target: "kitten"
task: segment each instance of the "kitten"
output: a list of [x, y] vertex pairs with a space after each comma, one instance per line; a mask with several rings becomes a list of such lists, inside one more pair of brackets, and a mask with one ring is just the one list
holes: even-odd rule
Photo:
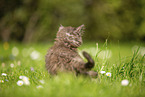
[[77, 50], [77, 49], [82, 43], [82, 35], [84, 31], [83, 32], [84, 26], [85, 25], [82, 25], [76, 28], [72, 27], [64, 27], [61, 25], [57, 33], [54, 45], [48, 50], [45, 61], [46, 63], [46, 68], [50, 74], [54, 75], [58, 73], [59, 72], [69, 71], [77, 73], [76, 74], [76, 75], [80, 74], [92, 76], [97, 76], [97, 72], [92, 71], [88, 71], [90, 70], [94, 67], [94, 63], [95, 64], [93, 60], [87, 52], [83, 51], [83, 55], [88, 61], [89, 62], [85, 63], [78, 53]]

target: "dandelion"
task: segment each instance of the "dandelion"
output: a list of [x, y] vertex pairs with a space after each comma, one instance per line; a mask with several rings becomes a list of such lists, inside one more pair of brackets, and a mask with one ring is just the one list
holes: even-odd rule
[[104, 71], [100, 71], [101, 74], [107, 73]]
[[36, 86], [37, 89], [40, 89], [44, 87], [41, 85]]
[[111, 77], [111, 73], [109, 71], [108, 73], [107, 71], [106, 76]]
[[25, 83], [23, 81], [19, 80], [17, 83], [18, 86], [21, 86]]
[[10, 67], [13, 68], [14, 66], [13, 62], [12, 64], [11, 62]]
[[12, 51], [12, 55], [15, 56], [17, 56], [19, 53], [19, 49], [17, 47], [13, 47]]
[[19, 79], [23, 79], [21, 80], [23, 81], [25, 85], [30, 85], [29, 78], [25, 76], [19, 76]]
[[30, 58], [31, 56], [32, 60], [35, 60], [39, 58], [40, 57], [40, 53], [37, 51], [33, 51], [30, 55]]
[[129, 81], [125, 79], [126, 80], [122, 80], [121, 83], [122, 86], [127, 86], [129, 83]]
[[2, 73], [2, 76], [7, 76], [7, 74], [6, 73]]
[[9, 43], [8, 42], [4, 42], [3, 46], [5, 51], [6, 50], [9, 48]]
[[46, 82], [43, 80], [39, 80], [40, 83], [43, 84]]

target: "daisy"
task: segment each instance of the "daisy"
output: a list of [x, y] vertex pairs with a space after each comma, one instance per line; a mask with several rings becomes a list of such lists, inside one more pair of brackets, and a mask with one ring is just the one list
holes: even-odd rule
[[0, 83], [4, 83], [4, 81], [2, 80], [0, 80]]
[[111, 73], [109, 71], [108, 73], [107, 71], [106, 76], [111, 77]]
[[122, 80], [121, 83], [122, 86], [127, 86], [129, 83], [129, 81], [125, 79], [126, 80]]
[[23, 79], [21, 80], [23, 81], [25, 85], [30, 85], [29, 78], [25, 76], [19, 76], [19, 79]]
[[21, 86], [25, 83], [23, 81], [19, 80], [17, 83], [18, 86]]
[[100, 71], [101, 74], [107, 73], [104, 71]]
[[7, 74], [6, 73], [2, 73], [2, 76], [7, 76]]

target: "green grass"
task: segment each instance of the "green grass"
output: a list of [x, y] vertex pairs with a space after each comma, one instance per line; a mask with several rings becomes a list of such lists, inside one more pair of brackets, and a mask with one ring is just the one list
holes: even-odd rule
[[[86, 77], [81, 76], [77, 77], [72, 74], [68, 74], [62, 73], [57, 76], [50, 76], [45, 69], [45, 55], [49, 47], [52, 46], [52, 43], [48, 44], [44, 43], [32, 44], [10, 43], [8, 45], [0, 42], [0, 80], [4, 80], [4, 83], [0, 82], [0, 97], [57, 97], [145, 97], [145, 60], [142, 54], [144, 50], [145, 53], [145, 48], [143, 48], [144, 44], [138, 43], [125, 43], [115, 44], [107, 42], [103, 44], [99, 43], [97, 48], [96, 43], [85, 43], [79, 48], [79, 52], [85, 50], [90, 53], [95, 61], [95, 67], [92, 69], [99, 72], [102, 71], [110, 72], [112, 77], [108, 77], [104, 74], [99, 73], [99, 77], [91, 79]], [[30, 85], [26, 85], [18, 86], [17, 83], [19, 79], [19, 76], [23, 76], [21, 75], [29, 77]], [[33, 51], [39, 52], [39, 58], [33, 61], [30, 56]], [[15, 58], [12, 54], [12, 50], [14, 47], [18, 48], [19, 53]], [[122, 86], [120, 81], [127, 79], [130, 83], [126, 86]], [[2, 76], [1, 73], [6, 73], [8, 76]], [[14, 68], [11, 68], [10, 64], [14, 64]], [[44, 84], [41, 83], [40, 80], [44, 80]], [[43, 88], [37, 88], [40, 84]], [[17, 50], [14, 50], [14, 54], [17, 53]], [[136, 44], [140, 48], [134, 47]], [[109, 53], [106, 54], [107, 49]], [[33, 67], [34, 71], [30, 69]], [[107, 56], [104, 59], [103, 56]], [[132, 50], [133, 47], [135, 48]]]

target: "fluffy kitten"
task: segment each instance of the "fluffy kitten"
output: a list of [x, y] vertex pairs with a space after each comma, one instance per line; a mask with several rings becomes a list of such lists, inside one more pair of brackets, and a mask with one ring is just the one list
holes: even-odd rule
[[88, 61], [86, 64], [83, 59], [80, 56], [77, 51], [77, 49], [82, 43], [82, 37], [84, 26], [85, 25], [82, 25], [76, 28], [72, 27], [66, 27], [60, 26], [56, 36], [55, 42], [53, 46], [48, 50], [45, 61], [46, 63], [46, 69], [47, 69], [49, 73], [53, 75], [58, 73], [59, 72], [65, 72], [69, 71], [77, 73], [76, 74], [76, 75], [80, 74], [93, 76], [97, 76], [97, 72], [92, 71], [88, 71], [91, 70], [94, 66], [94, 62], [93, 60], [87, 52], [83, 51], [83, 55]]

